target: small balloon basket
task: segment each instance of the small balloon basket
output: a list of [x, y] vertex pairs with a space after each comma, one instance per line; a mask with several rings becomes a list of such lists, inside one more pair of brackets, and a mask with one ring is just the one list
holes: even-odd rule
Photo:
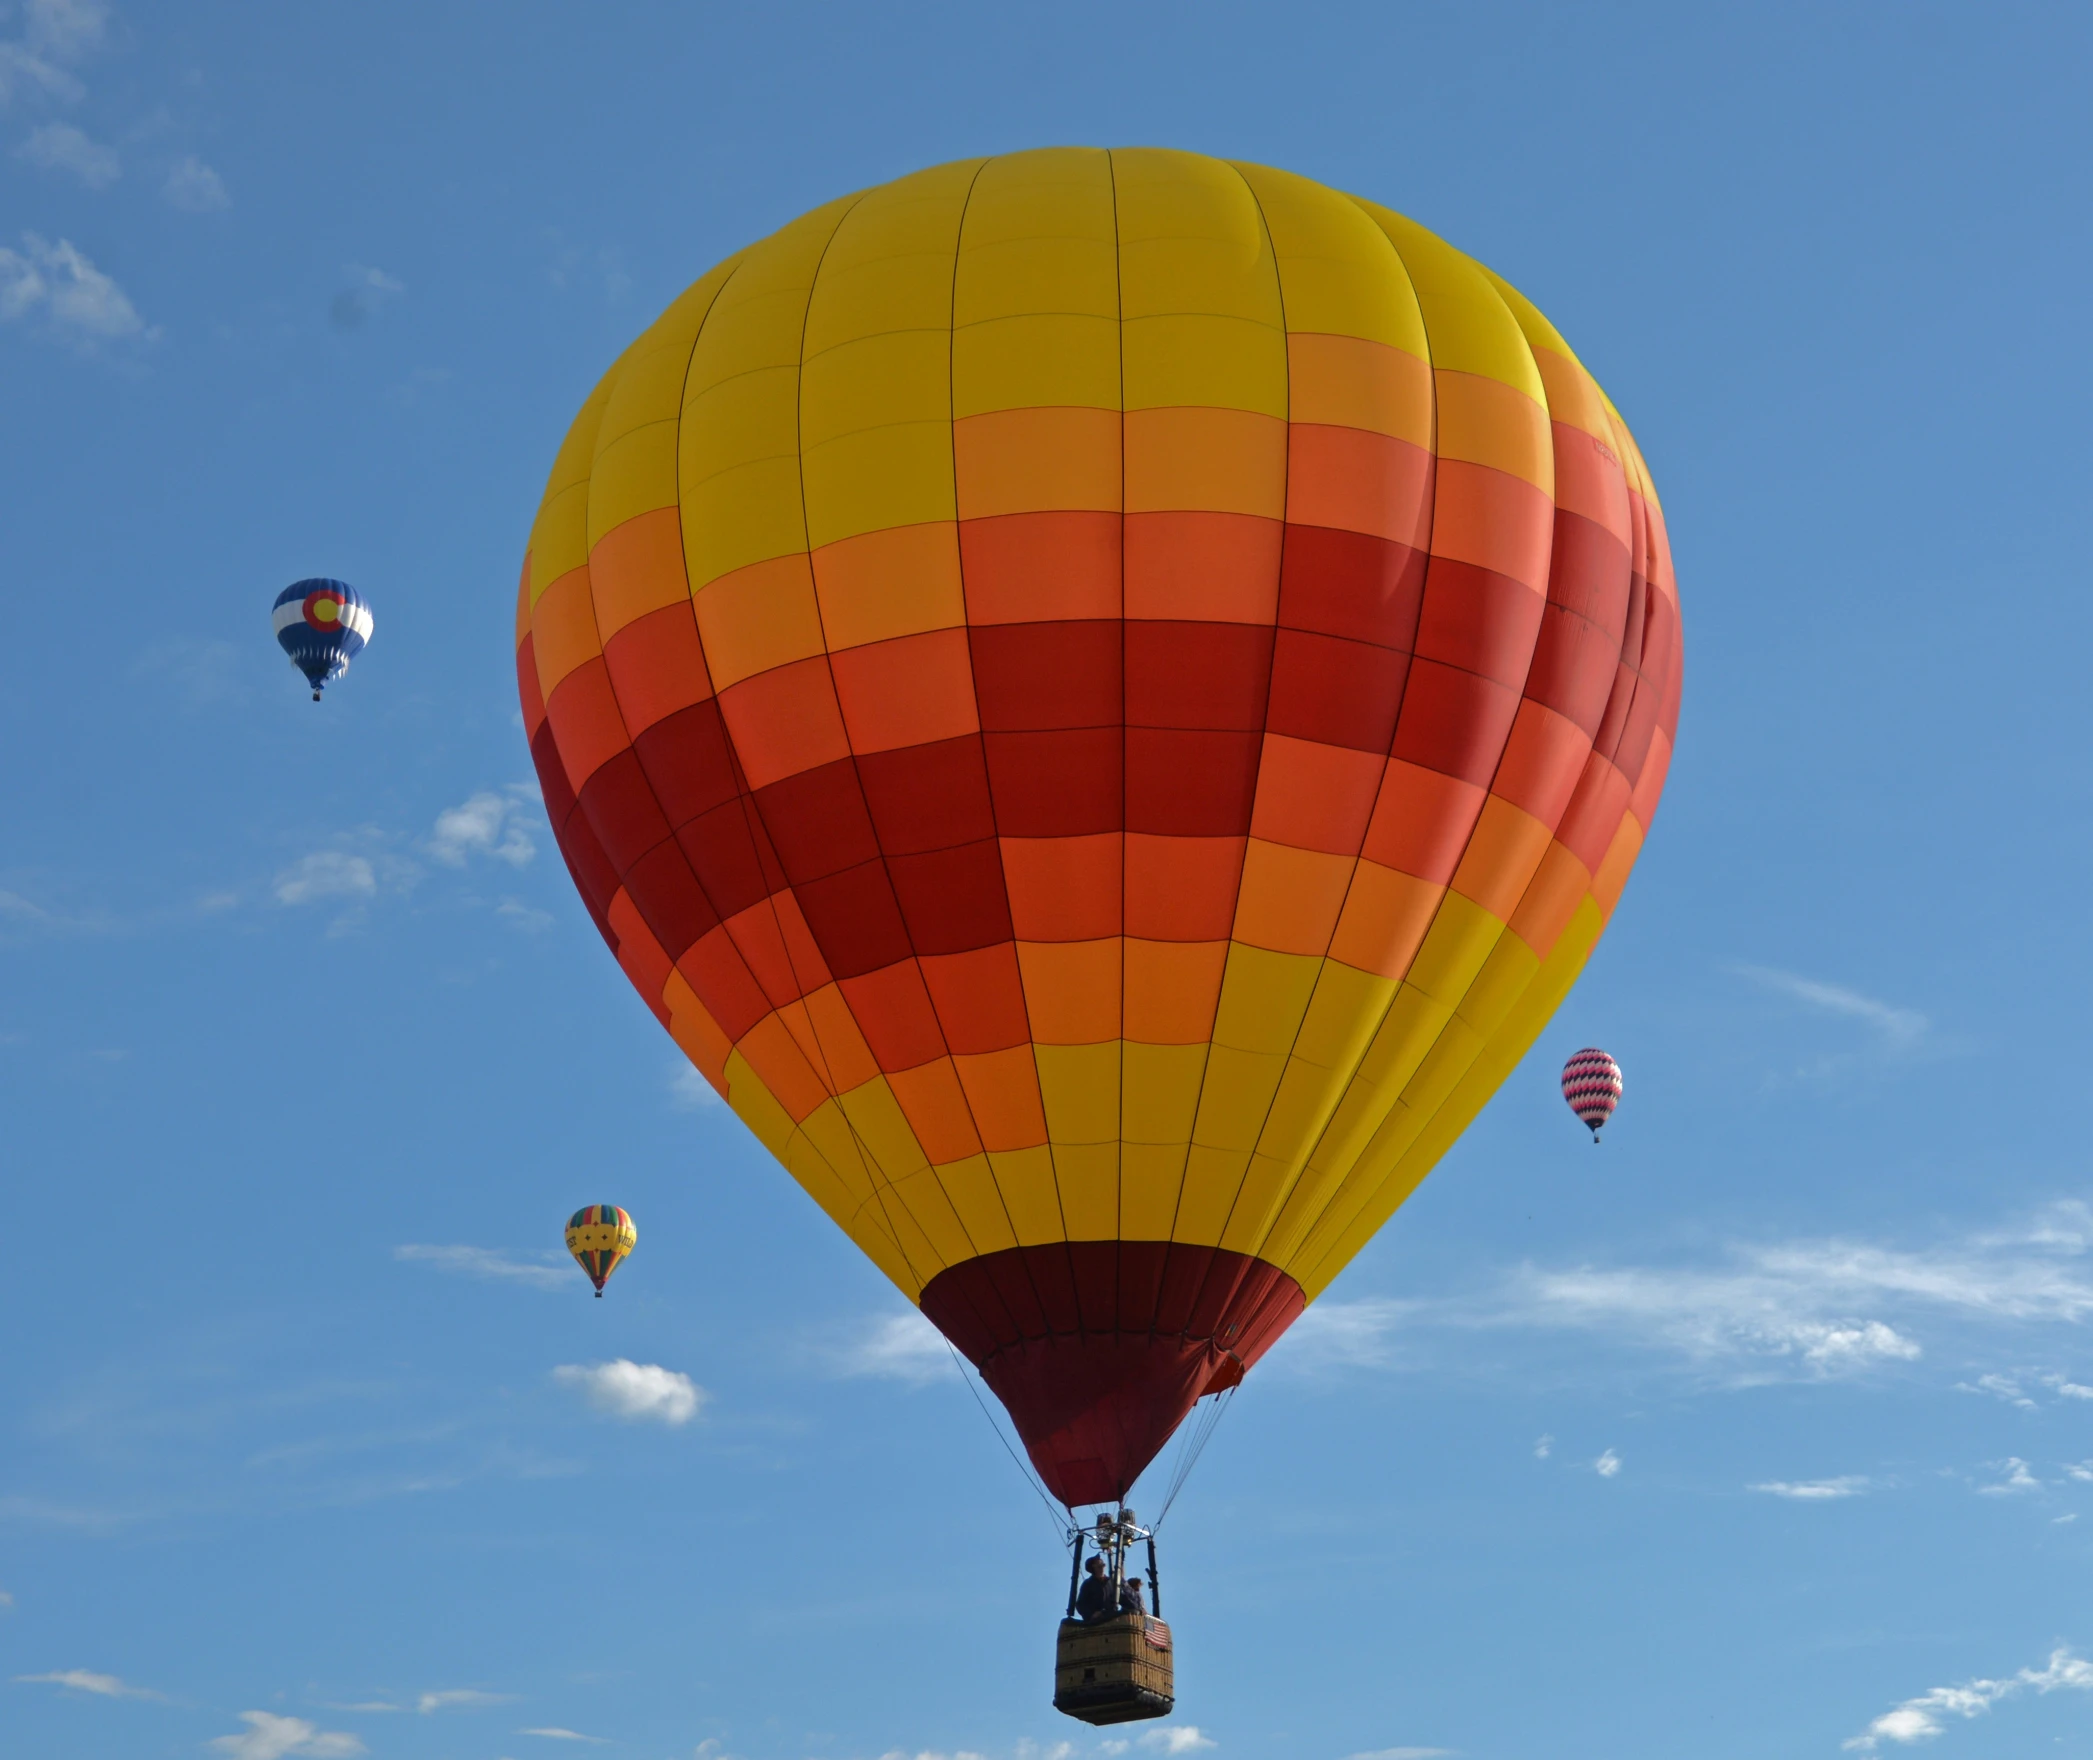
[[[1174, 1706], [1174, 1651], [1171, 1630], [1160, 1617], [1160, 1586], [1153, 1531], [1139, 1526], [1133, 1511], [1124, 1508], [1099, 1516], [1093, 1527], [1069, 1530], [1072, 1558], [1067, 1616], [1061, 1621], [1057, 1639], [1054, 1708], [1096, 1726], [1169, 1715]], [[1087, 1553], [1103, 1568], [1098, 1580], [1105, 1606], [1125, 1609], [1105, 1618], [1076, 1618]], [[1140, 1607], [1138, 1574], [1129, 1570], [1129, 1552], [1137, 1541], [1147, 1543], [1147, 1607]]]
[[1172, 1640], [1168, 1624], [1151, 1615], [1128, 1614], [1095, 1624], [1069, 1619], [1061, 1621], [1057, 1644], [1054, 1705], [1057, 1710], [1093, 1725], [1105, 1725], [1169, 1715], [1174, 1705], [1174, 1670]]

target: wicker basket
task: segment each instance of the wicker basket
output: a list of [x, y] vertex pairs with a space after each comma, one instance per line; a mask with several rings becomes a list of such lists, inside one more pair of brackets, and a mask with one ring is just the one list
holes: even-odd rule
[[1095, 1624], [1063, 1619], [1058, 1634], [1054, 1708], [1096, 1726], [1168, 1715], [1174, 1706], [1174, 1661], [1170, 1628], [1160, 1619], [1143, 1615], [1124, 1615]]

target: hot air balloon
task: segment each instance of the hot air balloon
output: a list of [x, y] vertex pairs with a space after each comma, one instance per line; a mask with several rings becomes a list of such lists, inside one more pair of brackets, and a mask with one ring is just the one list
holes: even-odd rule
[[627, 1212], [614, 1205], [589, 1205], [577, 1211], [566, 1224], [565, 1239], [568, 1250], [593, 1283], [596, 1297], [601, 1298], [606, 1281], [636, 1246], [636, 1228]]
[[554, 464], [523, 565], [516, 636], [523, 717], [558, 843], [596, 925], [650, 1010], [783, 1167], [973, 1364], [1006, 1407], [1045, 1486], [1067, 1506], [1118, 1501], [1201, 1396], [1238, 1380], [1400, 1206], [1528, 1049], [1589, 957], [1643, 843], [1670, 761], [1682, 672], [1678, 599], [1657, 497], [1628, 428], [1551, 324], [1502, 279], [1389, 209], [1278, 170], [1167, 150], [1046, 149], [942, 165], [820, 207], [704, 274], [620, 357], [583, 405]]
[[274, 601], [271, 622], [280, 646], [312, 687], [313, 701], [319, 702], [325, 685], [341, 675], [368, 643], [373, 629], [372, 611], [360, 593], [343, 581], [314, 577], [287, 586]]
[[1602, 1128], [1609, 1121], [1623, 1094], [1622, 1072], [1617, 1062], [1603, 1050], [1587, 1047], [1573, 1054], [1565, 1063], [1561, 1077], [1561, 1088], [1565, 1101], [1582, 1122], [1591, 1130], [1594, 1143], [1598, 1143]]

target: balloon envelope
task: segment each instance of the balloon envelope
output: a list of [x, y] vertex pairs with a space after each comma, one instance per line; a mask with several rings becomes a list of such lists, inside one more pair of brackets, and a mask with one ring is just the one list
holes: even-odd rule
[[1617, 1107], [1624, 1090], [1622, 1072], [1617, 1062], [1603, 1050], [1587, 1047], [1573, 1054], [1566, 1062], [1561, 1075], [1561, 1087], [1565, 1101], [1592, 1133], [1595, 1141]]
[[311, 685], [316, 699], [326, 684], [341, 675], [366, 645], [373, 631], [373, 616], [363, 596], [347, 583], [327, 578], [312, 578], [293, 583], [278, 595], [272, 608], [272, 626], [282, 649]]
[[1175, 152], [1061, 149], [947, 164], [819, 208], [704, 275], [619, 360], [585, 404], [556, 460], [523, 567], [516, 638], [523, 714], [553, 824], [580, 893], [634, 986], [699, 1069], [824, 1210], [983, 1372], [1055, 1494], [1072, 1504], [1120, 1497], [1198, 1397], [1250, 1366], [1412, 1191], [1531, 1044], [1589, 955], [1644, 839], [1670, 757], [1682, 666], [1677, 598], [1659, 505], [1629, 431], [1548, 321], [1491, 273], [1396, 213], [1283, 172]]
[[613, 1205], [590, 1205], [576, 1212], [568, 1221], [565, 1232], [566, 1247], [590, 1279], [599, 1296], [607, 1280], [636, 1246], [636, 1228], [627, 1212]]

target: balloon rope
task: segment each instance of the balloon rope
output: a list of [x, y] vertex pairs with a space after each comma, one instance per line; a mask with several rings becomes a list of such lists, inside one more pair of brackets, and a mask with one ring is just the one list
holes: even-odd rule
[[957, 1371], [992, 1430], [1028, 1485], [1039, 1497], [1045, 1506], [1058, 1541], [1067, 1543], [1070, 1526], [1066, 1512], [1054, 1502], [1035, 1472], [1013, 1448], [976, 1388], [973, 1377], [968, 1374], [966, 1363], [949, 1341], [945, 1341]]
[[1218, 1395], [1179, 1451], [1179, 1457], [1170, 1479], [1164, 1503], [1153, 1525], [1154, 1530], [1159, 1530], [1233, 1399], [1240, 1382]]

